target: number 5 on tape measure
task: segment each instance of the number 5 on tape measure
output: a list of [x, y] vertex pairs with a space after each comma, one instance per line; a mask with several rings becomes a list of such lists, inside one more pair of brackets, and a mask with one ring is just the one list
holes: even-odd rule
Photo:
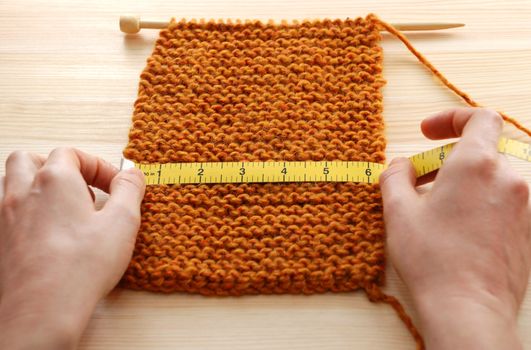
[[[144, 173], [147, 185], [168, 184], [232, 183], [302, 182], [346, 182], [377, 183], [380, 175], [387, 168], [384, 164], [368, 162], [344, 161], [276, 161], [254, 162], [210, 162], [188, 163], [138, 164], [123, 158], [121, 168], [124, 169], [136, 167]], [[440, 168], [455, 144], [448, 144], [410, 157], [418, 176], [424, 175]], [[531, 161], [531, 145], [507, 138], [501, 138], [497, 149], [502, 153], [509, 154], [524, 160]]]

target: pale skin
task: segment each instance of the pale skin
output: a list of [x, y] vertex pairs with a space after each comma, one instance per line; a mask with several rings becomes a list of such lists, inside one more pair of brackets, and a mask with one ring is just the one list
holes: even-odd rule
[[[496, 151], [496, 144], [502, 128], [502, 120], [497, 113], [482, 109], [463, 108], [444, 111], [424, 120], [420, 128], [428, 138], [437, 139], [460, 137], [459, 143], [448, 158], [428, 191], [419, 191], [411, 164], [407, 159], [395, 159], [380, 178], [390, 260], [409, 289], [420, 321], [419, 325], [428, 349], [521, 349], [516, 327], [517, 314], [526, 290], [531, 262], [529, 189], [527, 184]], [[0, 334], [0, 349], [74, 349], [98, 301], [117, 284], [130, 259], [140, 218], [140, 205], [145, 187], [142, 174], [137, 171], [120, 171], [98, 158], [74, 149], [56, 149], [47, 157], [19, 152], [11, 154], [6, 163], [6, 174], [0, 183]], [[93, 186], [109, 193], [109, 200], [97, 211], [89, 186]]]

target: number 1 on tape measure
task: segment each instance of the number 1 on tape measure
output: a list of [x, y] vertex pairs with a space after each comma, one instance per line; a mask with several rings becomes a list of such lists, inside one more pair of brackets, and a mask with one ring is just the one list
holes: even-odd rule
[[[209, 162], [187, 163], [143, 164], [135, 163], [129, 160], [123, 159], [121, 168], [124, 169], [136, 167], [144, 173], [147, 185], [168, 184], [234, 183], [263, 183], [286, 182], [342, 182], [377, 183], [380, 175], [385, 170], [386, 165], [378, 163], [355, 161], [276, 161], [254, 162]], [[418, 177], [439, 169], [448, 156], [455, 144], [448, 144], [410, 157]], [[501, 138], [497, 149], [502, 153], [509, 154], [524, 160], [531, 161], [531, 145], [511, 139]]]

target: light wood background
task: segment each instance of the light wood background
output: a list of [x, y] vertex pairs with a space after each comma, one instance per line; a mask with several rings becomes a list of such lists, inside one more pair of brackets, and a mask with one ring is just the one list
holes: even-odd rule
[[[373, 12], [389, 22], [425, 21], [454, 21], [467, 23], [465, 28], [435, 33], [410, 34], [411, 42], [455, 83], [483, 104], [507, 112], [531, 127], [531, 2], [527, 0], [402, 0], [398, 1], [312, 0], [197, 0], [168, 1], [152, 0], [124, 1], [21, 0], [8, 2], [0, 1], [0, 164], [4, 162], [10, 152], [17, 149], [46, 153], [57, 146], [70, 145], [98, 155], [118, 164], [126, 140], [139, 77], [158, 32], [146, 30], [135, 36], [124, 36], [118, 29], [118, 17], [125, 13], [137, 13], [148, 19], [167, 19], [172, 16], [191, 18], [238, 18], [279, 19], [360, 16]], [[235, 298], [215, 298], [181, 294], [164, 295], [118, 290], [100, 303], [82, 340], [82, 349], [413, 349], [413, 341], [389, 306], [370, 304], [363, 293], [306, 296], [255, 296]], [[386, 35], [382, 43], [385, 55], [385, 76], [388, 81], [384, 94], [389, 156], [409, 155], [434, 146], [420, 135], [418, 124], [423, 117], [445, 108], [462, 103], [429, 75], [400, 42]], [[531, 291], [521, 310], [519, 326], [526, 349], [531, 349]], [[394, 272], [389, 267], [387, 291], [401, 299], [412, 313], [410, 297]], [[531, 181], [531, 166], [527, 163], [510, 160], [520, 173]], [[507, 126], [507, 135], [530, 141]]]

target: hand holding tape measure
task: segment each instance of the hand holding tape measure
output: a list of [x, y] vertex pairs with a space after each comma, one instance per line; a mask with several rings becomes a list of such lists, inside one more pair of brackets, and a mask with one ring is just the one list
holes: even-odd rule
[[[170, 184], [228, 183], [257, 183], [280, 182], [344, 182], [377, 183], [380, 175], [387, 168], [384, 164], [369, 162], [343, 161], [276, 161], [254, 162], [205, 162], [185, 163], [139, 164], [123, 158], [121, 168], [126, 169], [136, 167], [144, 173], [147, 185]], [[412, 162], [418, 177], [425, 175], [440, 168], [456, 143], [451, 143], [408, 157]], [[503, 137], [498, 142], [498, 151], [531, 162], [531, 144], [526, 143]]]

